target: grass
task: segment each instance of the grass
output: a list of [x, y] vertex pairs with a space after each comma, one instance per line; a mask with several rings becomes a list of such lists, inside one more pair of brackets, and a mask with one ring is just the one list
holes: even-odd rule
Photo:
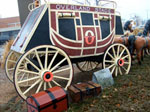
[[115, 78], [114, 77], [115, 84], [111, 87], [104, 89], [101, 95], [97, 97], [89, 99], [77, 104], [75, 103], [70, 105], [68, 112], [128, 112], [132, 111], [137, 112], [141, 112], [143, 111], [150, 112], [150, 108], [149, 110], [150, 104], [150, 63], [149, 56], [145, 56], [144, 60], [142, 65], [134, 64], [131, 68], [131, 70], [129, 74], [127, 75], [119, 76]]

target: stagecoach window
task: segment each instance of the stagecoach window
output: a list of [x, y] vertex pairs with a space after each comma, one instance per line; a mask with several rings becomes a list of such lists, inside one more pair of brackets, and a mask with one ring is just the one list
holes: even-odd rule
[[110, 33], [110, 21], [100, 20], [100, 24], [102, 36], [102, 39], [105, 39]]
[[67, 18], [67, 19], [62, 18], [60, 19], [59, 20], [59, 33], [63, 36], [70, 39], [75, 40], [76, 40], [76, 36], [75, 29], [74, 19]]
[[80, 25], [80, 20], [78, 19], [76, 19], [76, 24], [79, 25]]
[[31, 12], [30, 13], [27, 18], [24, 24], [25, 26], [21, 29], [20, 33], [21, 31], [20, 38], [28, 37], [29, 33], [34, 30], [32, 30], [33, 28], [33, 27], [37, 21], [38, 18], [41, 12], [41, 9], [44, 7], [39, 7], [41, 8], [38, 8]]
[[93, 14], [89, 13], [81, 13], [82, 23], [82, 25], [94, 25], [93, 20]]
[[98, 20], [95, 20], [95, 25], [98, 25]]
[[124, 34], [122, 25], [121, 18], [120, 16], [116, 16], [116, 23], [115, 30], [116, 28], [115, 34], [118, 35], [123, 35]]

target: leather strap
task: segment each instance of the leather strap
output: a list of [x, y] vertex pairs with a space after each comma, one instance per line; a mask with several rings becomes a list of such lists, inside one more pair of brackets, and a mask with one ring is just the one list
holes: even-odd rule
[[53, 109], [56, 109], [57, 107], [56, 103], [58, 102], [58, 101], [53, 94], [53, 93], [47, 90], [45, 90], [46, 94], [47, 92], [48, 94], [52, 100], [53, 105]]
[[97, 94], [97, 87], [94, 85], [88, 82], [86, 83], [94, 87], [94, 96], [97, 96], [98, 92]]
[[[30, 104], [27, 102], [28, 105], [36, 109], [36, 110], [40, 110], [40, 111], [52, 105], [53, 105], [53, 109], [56, 109], [57, 107], [56, 103], [68, 98], [67, 95], [67, 94], [65, 90], [64, 91], [66, 94], [66, 96], [63, 98], [59, 100], [56, 99], [52, 92], [51, 92], [47, 90], [44, 91], [49, 95], [52, 100], [52, 104], [50, 104], [42, 108], [40, 108], [40, 105], [36, 99], [32, 96], [31, 96], [26, 99], [30, 98], [34, 100], [33, 101], [36, 103], [37, 107], [33, 106], [35, 105]], [[68, 105], [68, 101], [67, 104], [68, 108], [69, 106]], [[30, 109], [32, 112], [31, 108]], [[34, 111], [33, 110], [33, 112], [34, 112]]]
[[37, 110], [39, 110], [40, 106], [40, 105], [36, 99], [32, 96], [31, 96], [26, 99], [30, 98], [34, 101], [37, 106], [36, 108], [34, 105], [33, 105], [29, 103], [28, 104], [28, 100], [27, 103], [28, 105], [36, 109]]
[[83, 97], [82, 90], [74, 85], [72, 86], [77, 89], [78, 91], [79, 89], [80, 95], [80, 99], [83, 100]]

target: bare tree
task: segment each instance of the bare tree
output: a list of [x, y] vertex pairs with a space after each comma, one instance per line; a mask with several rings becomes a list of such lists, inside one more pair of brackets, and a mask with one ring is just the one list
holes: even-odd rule
[[95, 0], [96, 6], [98, 6], [98, 5], [100, 1], [101, 0]]
[[79, 2], [78, 0], [72, 0], [81, 5], [85, 4], [83, 2]]
[[[87, 2], [86, 3], [86, 4], [91, 5], [91, 1], [89, 0], [79, 0], [81, 1], [77, 0], [72, 0], [79, 4], [83, 5], [85, 3], [83, 1]], [[102, 0], [94, 0], [97, 7], [99, 4], [99, 2]]]
[[138, 26], [142, 24], [142, 20], [141, 17], [136, 14], [135, 14], [133, 15], [132, 15], [131, 19], [132, 19], [136, 22], [136, 26]]
[[90, 5], [92, 4], [88, 1], [90, 0], [86, 0], [86, 2]]

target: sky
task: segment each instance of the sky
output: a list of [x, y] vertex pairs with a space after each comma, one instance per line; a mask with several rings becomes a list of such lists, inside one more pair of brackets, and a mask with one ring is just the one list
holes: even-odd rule
[[[119, 11], [120, 12], [123, 19], [129, 19], [135, 15], [137, 15], [141, 17], [143, 19], [145, 19], [150, 18], [150, 0], [113, 0], [117, 2], [117, 11]], [[17, 0], [0, 0], [0, 17], [5, 18], [5, 17], [9, 17], [18, 16], [19, 15], [18, 11], [18, 7]], [[68, 0], [49, 0], [52, 1], [56, 1], [61, 2], [66, 1]], [[88, 0], [91, 1], [95, 1], [93, 0]], [[79, 0], [77, 1], [81, 1], [83, 0]], [[41, 0], [43, 1], [45, 0]]]

